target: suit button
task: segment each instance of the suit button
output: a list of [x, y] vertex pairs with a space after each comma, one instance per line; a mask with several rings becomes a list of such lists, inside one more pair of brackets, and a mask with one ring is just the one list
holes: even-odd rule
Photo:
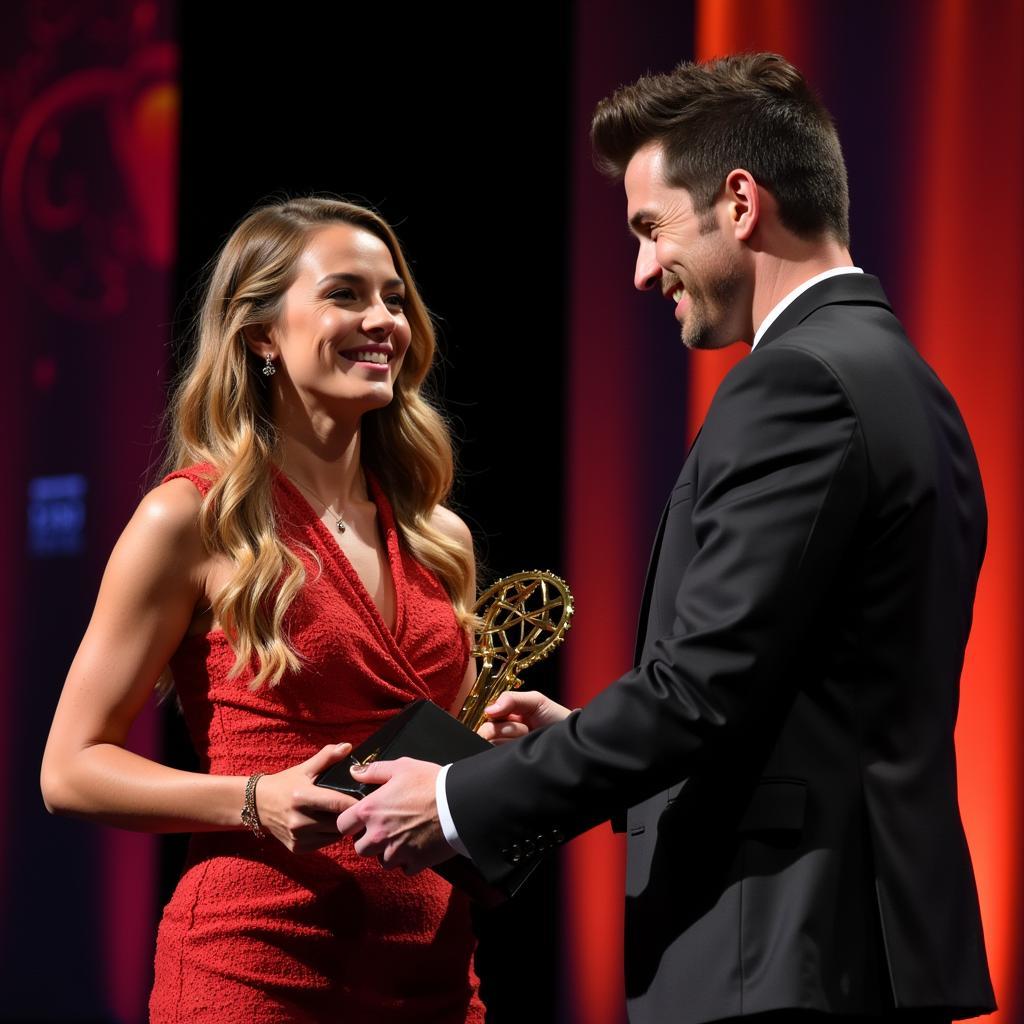
[[536, 848], [533, 840], [526, 840], [523, 845], [524, 847], [524, 853], [528, 856], [532, 856], [534, 853]]
[[521, 859], [521, 854], [517, 852], [513, 853], [510, 859], [513, 864], [519, 863]]

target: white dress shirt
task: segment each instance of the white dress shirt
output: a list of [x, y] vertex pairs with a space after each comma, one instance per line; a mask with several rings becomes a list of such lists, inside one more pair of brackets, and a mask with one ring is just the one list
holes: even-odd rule
[[801, 294], [816, 284], [826, 279], [844, 274], [863, 273], [862, 268], [844, 266], [830, 269], [812, 277], [787, 294], [782, 300], [774, 306], [761, 323], [756, 332], [751, 346], [752, 351], [771, 325], [785, 309]]
[[[801, 294], [816, 284], [826, 279], [844, 274], [863, 273], [862, 268], [842, 266], [830, 269], [812, 277], [787, 294], [781, 301], [774, 306], [761, 323], [754, 337], [751, 348], [753, 350], [771, 325], [786, 308]], [[459, 836], [447, 802], [445, 780], [451, 764], [443, 766], [437, 776], [435, 794], [439, 821], [445, 837], [450, 846], [459, 854], [469, 857], [469, 853]]]
[[446, 839], [451, 847], [458, 853], [469, 858], [468, 851], [460, 839], [448, 806], [446, 795], [445, 780], [451, 764], [443, 766], [437, 777], [435, 794], [439, 820]]

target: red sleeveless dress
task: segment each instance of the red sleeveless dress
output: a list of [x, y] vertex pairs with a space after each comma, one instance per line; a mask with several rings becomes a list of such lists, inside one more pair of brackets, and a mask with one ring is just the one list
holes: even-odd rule
[[[150, 1022], [241, 1024], [371, 1024], [482, 1024], [485, 1016], [471, 959], [475, 948], [467, 898], [430, 870], [409, 878], [356, 854], [348, 838], [311, 853], [293, 854], [273, 838], [239, 831], [193, 834], [184, 871], [158, 927]], [[468, 644], [438, 578], [414, 559], [400, 542], [388, 499], [368, 476], [394, 582], [397, 621], [392, 635], [354, 569], [308, 502], [286, 477], [274, 469], [273, 488], [278, 533], [304, 563], [308, 580], [285, 618], [290, 637], [305, 666], [273, 688], [249, 689], [250, 673], [227, 678], [235, 657], [221, 630], [186, 637], [170, 661], [176, 688], [204, 772], [229, 775], [270, 774], [301, 763], [327, 744], [345, 740], [357, 745], [413, 699], [426, 697], [447, 708], [457, 696], [468, 658]], [[188, 478], [205, 495], [215, 471], [201, 464], [168, 475]], [[306, 549], [314, 550], [322, 562], [321, 572]]]

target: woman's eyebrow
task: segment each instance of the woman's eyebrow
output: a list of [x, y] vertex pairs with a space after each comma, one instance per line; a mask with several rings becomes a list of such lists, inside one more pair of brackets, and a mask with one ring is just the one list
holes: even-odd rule
[[[366, 283], [366, 278], [362, 275], [357, 273], [341, 272], [335, 272], [327, 275], [318, 282], [318, 287], [331, 280], [338, 279], [353, 283]], [[404, 287], [404, 282], [401, 278], [396, 277], [387, 279], [383, 283], [384, 287], [394, 287], [399, 286]]]

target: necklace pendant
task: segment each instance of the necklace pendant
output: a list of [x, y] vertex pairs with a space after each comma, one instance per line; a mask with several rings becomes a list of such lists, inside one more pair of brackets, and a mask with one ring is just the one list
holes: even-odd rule
[[336, 523], [336, 527], [339, 533], [344, 533], [346, 530], [346, 524], [342, 518], [338, 518]]

